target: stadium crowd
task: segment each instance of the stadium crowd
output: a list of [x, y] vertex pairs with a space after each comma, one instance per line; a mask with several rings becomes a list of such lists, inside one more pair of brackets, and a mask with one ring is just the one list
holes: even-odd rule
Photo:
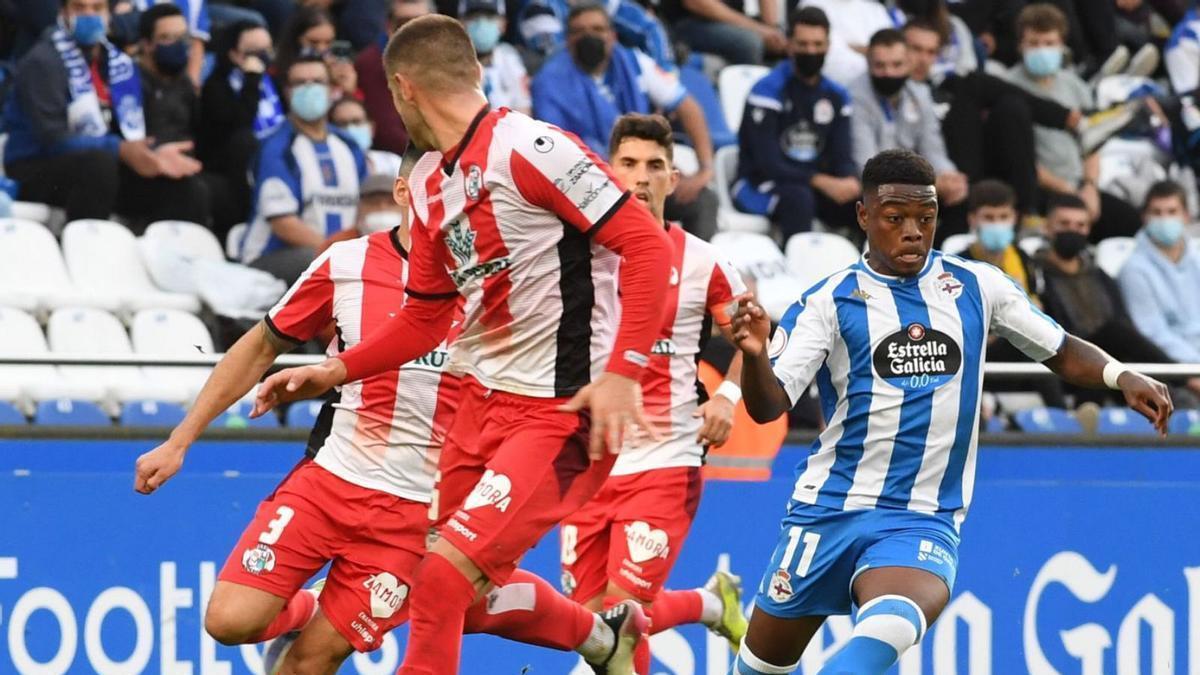
[[[777, 259], [795, 235], [821, 231], [863, 244], [854, 211], [864, 162], [883, 149], [906, 148], [924, 155], [935, 168], [942, 217], [936, 240], [949, 252], [992, 263], [1006, 272], [1061, 325], [1129, 362], [1200, 362], [1200, 254], [1191, 238], [1200, 156], [1200, 12], [1190, 0], [802, 0], [783, 3], [736, 0], [172, 0], [0, 0], [0, 94], [4, 184], [12, 198], [61, 208], [67, 219], [115, 219], [138, 235], [157, 220], [183, 220], [208, 227], [237, 261], [291, 284], [330, 242], [394, 226], [400, 216], [386, 199], [409, 143], [382, 69], [381, 54], [388, 35], [413, 18], [433, 11], [459, 17], [477, 50], [489, 104], [532, 114], [578, 136], [603, 158], [614, 122], [621, 114], [663, 112], [692, 152], [679, 154], [683, 175], [665, 214], [704, 240], [718, 239], [752, 284], [768, 277], [736, 250], [772, 239]], [[1039, 392], [1047, 405], [1062, 407], [1089, 397], [1049, 383]], [[1175, 393], [1195, 408], [1200, 387], [1196, 378]], [[1024, 360], [1015, 350], [997, 343], [991, 360]]]

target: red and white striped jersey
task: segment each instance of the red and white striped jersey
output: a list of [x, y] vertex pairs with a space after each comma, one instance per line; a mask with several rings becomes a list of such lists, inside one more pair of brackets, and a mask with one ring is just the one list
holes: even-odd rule
[[[493, 112], [482, 111], [454, 151], [426, 153], [416, 164], [409, 180], [415, 215], [412, 254], [414, 272], [407, 291], [411, 297], [440, 298], [459, 294], [465, 299], [462, 332], [451, 347], [451, 372], [472, 375], [486, 387], [532, 397], [570, 396], [602, 371], [612, 348], [617, 322], [617, 273], [620, 256], [594, 242], [592, 236], [629, 198], [605, 165], [575, 137], [526, 116], [502, 108]], [[646, 355], [627, 352], [624, 358], [644, 367]]]
[[[429, 502], [440, 449], [458, 403], [459, 379], [445, 371], [448, 355], [445, 342], [434, 351], [397, 369], [340, 386], [336, 400], [322, 412], [308, 444], [317, 464], [350, 483], [415, 501]], [[331, 357], [358, 343], [389, 320], [403, 304], [408, 270], [407, 255], [391, 231], [382, 231], [363, 237], [334, 244], [317, 259], [268, 313], [265, 323], [279, 337], [298, 343], [310, 340], [333, 321], [337, 336], [326, 350]]]
[[611, 475], [626, 475], [657, 469], [686, 466], [701, 466], [704, 448], [695, 441], [703, 421], [693, 416], [700, 403], [701, 384], [698, 379], [698, 360], [712, 328], [712, 322], [727, 326], [732, 319], [730, 307], [734, 297], [745, 292], [746, 288], [740, 275], [715, 246], [686, 232], [676, 224], [668, 223], [667, 229], [673, 251], [664, 325], [651, 353], [650, 363], [642, 380], [644, 410], [648, 419], [660, 434], [661, 440], [653, 443], [643, 435], [629, 442], [617, 459]]

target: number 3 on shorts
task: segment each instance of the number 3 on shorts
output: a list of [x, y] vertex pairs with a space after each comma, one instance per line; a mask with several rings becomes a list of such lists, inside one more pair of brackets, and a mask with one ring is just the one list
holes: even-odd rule
[[797, 526], [791, 526], [788, 532], [789, 541], [779, 565], [780, 569], [785, 570], [789, 568], [801, 539], [803, 540], [804, 548], [796, 568], [796, 574], [803, 579], [808, 573], [821, 538], [819, 534], [811, 531], [805, 533], [804, 528]]
[[272, 545], [278, 541], [284, 530], [294, 516], [294, 510], [286, 506], [280, 506], [276, 511], [276, 518], [268, 523], [267, 529], [259, 536], [258, 541], [263, 544]]

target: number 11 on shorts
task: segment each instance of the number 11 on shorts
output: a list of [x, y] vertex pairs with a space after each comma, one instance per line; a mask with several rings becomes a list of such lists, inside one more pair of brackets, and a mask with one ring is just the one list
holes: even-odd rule
[[786, 570], [790, 567], [799, 544], [803, 541], [803, 549], [795, 571], [798, 577], [804, 578], [808, 573], [821, 538], [819, 534], [811, 531], [807, 532], [801, 526], [791, 526], [788, 532], [789, 541], [779, 565], [780, 569]]

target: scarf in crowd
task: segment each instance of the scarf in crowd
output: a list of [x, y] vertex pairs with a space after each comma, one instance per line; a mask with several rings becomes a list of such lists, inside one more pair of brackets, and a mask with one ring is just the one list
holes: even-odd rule
[[[262, 139], [274, 131], [285, 119], [282, 103], [275, 89], [270, 76], [264, 72], [260, 78], [258, 107], [253, 126], [254, 133], [257, 138]], [[228, 82], [235, 93], [240, 94], [244, 85], [245, 76], [241, 70], [235, 67], [230, 72]]]
[[[70, 101], [68, 105], [68, 124], [72, 134], [95, 137], [107, 135], [109, 128], [104, 117], [88, 63], [79, 47], [59, 20], [60, 24], [52, 35], [52, 40], [67, 70]], [[107, 52], [108, 83], [112, 108], [123, 138], [129, 141], [144, 140], [146, 131], [142, 100], [142, 90], [138, 71], [131, 58], [105, 40], [100, 43]]]

